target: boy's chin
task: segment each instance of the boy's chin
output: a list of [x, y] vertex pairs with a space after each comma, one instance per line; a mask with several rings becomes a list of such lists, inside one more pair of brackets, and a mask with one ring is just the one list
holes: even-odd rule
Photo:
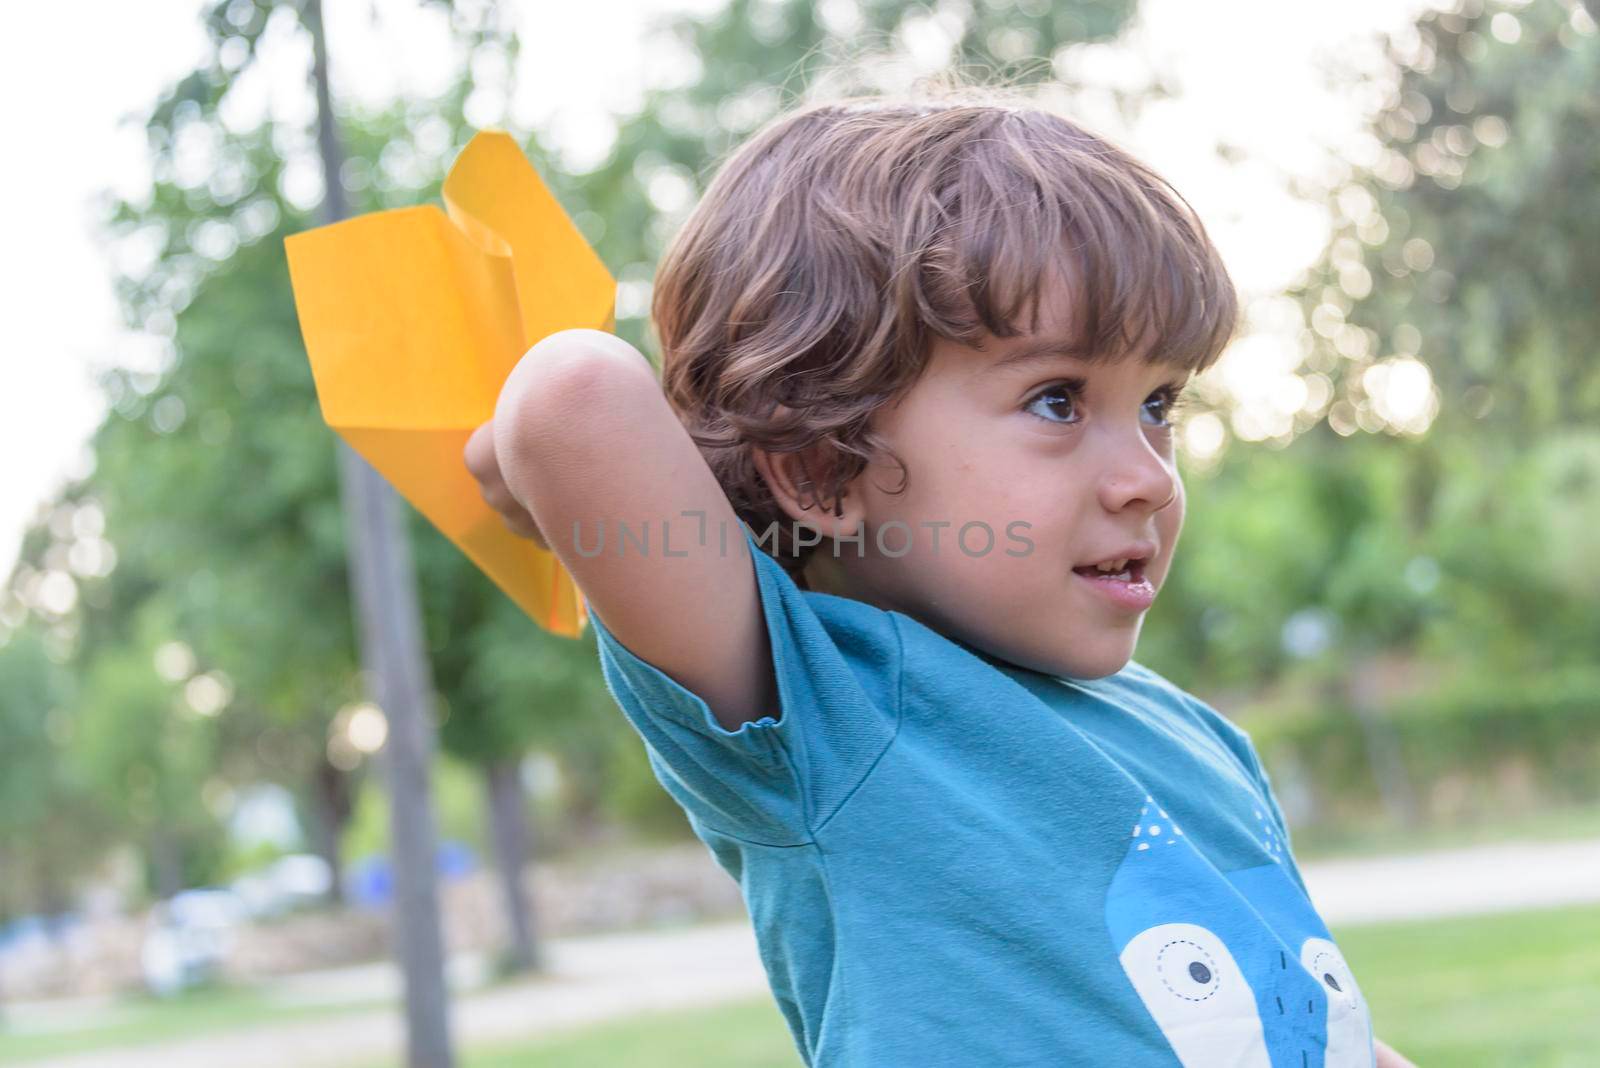
[[1055, 673], [1075, 679], [1090, 680], [1111, 676], [1121, 671], [1133, 657], [1135, 643], [1130, 641], [1106, 640], [1097, 647], [1092, 647], [1095, 643], [1080, 644], [1071, 654], [1063, 659], [1063, 667]]
[[1132, 658], [1135, 642], [1129, 638], [1100, 637], [1097, 642], [1079, 637], [1061, 642], [1057, 647], [1046, 650], [1035, 649], [1030, 652], [996, 653], [1001, 658], [1042, 674], [1086, 681], [1107, 677], [1120, 672]]

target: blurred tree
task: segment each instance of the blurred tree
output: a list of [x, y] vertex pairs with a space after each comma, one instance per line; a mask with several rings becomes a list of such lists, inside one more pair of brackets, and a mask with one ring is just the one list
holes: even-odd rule
[[[226, 706], [230, 688], [225, 674], [198, 671], [183, 645], [179, 669], [163, 680], [157, 654], [173, 602], [157, 595], [159, 580], [135, 551], [115, 568], [115, 550], [103, 537], [104, 511], [80, 486], [69, 486], [26, 534], [6, 593], [26, 610], [11, 639], [19, 651], [40, 650], [65, 683], [54, 704], [39, 700], [37, 687], [21, 684], [8, 711], [20, 737], [16, 749], [0, 748], [6, 780], [22, 783], [47, 806], [36, 823], [28, 851], [39, 877], [34, 904], [49, 911], [69, 904], [67, 877], [91, 872], [114, 842], [135, 842], [146, 860], [147, 886], [159, 896], [169, 896], [187, 883], [206, 881], [220, 856], [219, 824], [201, 794], [216, 802], [215, 761], [216, 725], [199, 721]], [[25, 820], [32, 806], [20, 803], [9, 809], [14, 820]], [[126, 605], [125, 613], [101, 612], [89, 603]], [[46, 737], [54, 747], [41, 752], [23, 742]], [[73, 862], [62, 864], [62, 849], [72, 850]]]
[[1592, 10], [1574, 2], [1460, 3], [1428, 13], [1388, 42], [1393, 71], [1372, 127], [1376, 146], [1369, 166], [1345, 165], [1346, 179], [1325, 191], [1336, 228], [1325, 254], [1294, 293], [1306, 313], [1306, 384], [1327, 386], [1328, 399], [1286, 447], [1234, 449], [1204, 483], [1205, 505], [1192, 515], [1167, 612], [1178, 610], [1183, 623], [1153, 619], [1151, 656], [1197, 687], [1234, 684], [1246, 692], [1294, 677], [1310, 684], [1313, 694], [1289, 700], [1340, 703], [1360, 719], [1370, 763], [1391, 814], [1403, 819], [1418, 810], [1394, 737], [1379, 709], [1392, 699], [1379, 682], [1396, 662], [1510, 689], [1594, 660], [1600, 644], [1600, 562], [1592, 533], [1600, 527], [1600, 374], [1591, 355], [1600, 325], [1588, 280], [1600, 264], [1600, 224], [1580, 193], [1600, 180], [1600, 143], [1591, 135], [1600, 112], [1600, 43]]
[[135, 623], [135, 641], [102, 652], [89, 664], [74, 711], [71, 761], [92, 788], [98, 802], [130, 840], [144, 843], [156, 895], [165, 900], [195, 881], [192, 870], [205, 868], [194, 860], [196, 850], [219, 851], [220, 827], [204, 801], [215, 762], [217, 731], [213, 717], [222, 710], [216, 693], [203, 686], [190, 691], [158, 673], [157, 650], [171, 631], [170, 620], [161, 618], [165, 605], [153, 600], [143, 605]]
[[1331, 394], [1291, 441], [1229, 451], [1219, 468], [1202, 476], [1205, 504], [1192, 512], [1167, 608], [1182, 624], [1152, 619], [1152, 654], [1205, 686], [1259, 687], [1305, 658], [1274, 647], [1297, 634], [1328, 650], [1313, 673], [1350, 682], [1369, 674], [1367, 660], [1382, 651], [1426, 655], [1459, 669], [1546, 670], [1589, 655], [1600, 642], [1600, 559], [1581, 542], [1600, 516], [1600, 373], [1590, 355], [1600, 322], [1585, 281], [1595, 269], [1600, 226], [1578, 193], [1600, 178], [1600, 152], [1593, 137], [1600, 47], [1591, 10], [1572, 2], [1503, 3], [1463, 0], [1450, 10], [1430, 11], [1388, 43], [1393, 72], [1374, 122], [1375, 152], [1366, 168], [1343, 160], [1344, 179], [1324, 193], [1336, 228], [1325, 254], [1294, 292], [1306, 313], [1304, 381]]
[[[171, 578], [157, 587], [180, 601], [183, 630], [208, 660], [228, 665], [240, 693], [238, 707], [258, 714], [234, 735], [245, 744], [230, 760], [238, 769], [309, 783], [319, 850], [336, 865], [339, 832], [350, 811], [344, 774], [356, 754], [337, 737], [339, 708], [360, 695], [345, 573], [345, 541], [334, 476], [334, 439], [321, 422], [294, 319], [280, 239], [311, 224], [306, 194], [291, 199], [292, 171], [311, 149], [298, 132], [267, 123], [241, 132], [226, 120], [227, 96], [248, 65], [228, 53], [253, 56], [270, 23], [296, 11], [291, 4], [234, 4], [208, 9], [214, 56], [164, 97], [147, 122], [156, 181], [148, 201], [116, 203], [107, 226], [125, 241], [145, 242], [147, 255], [120, 281], [131, 321], [171, 339], [172, 365], [160, 376], [112, 371], [105, 384], [118, 412], [96, 443], [111, 458], [97, 475], [116, 525]], [[470, 56], [446, 96], [429, 102], [399, 100], [376, 114], [343, 114], [349, 156], [331, 184], [359, 210], [375, 210], [435, 198], [444, 170], [472, 132], [463, 117], [479, 50], [515, 55], [515, 40], [488, 23], [465, 17], [451, 20]], [[515, 963], [534, 960], [520, 895], [524, 801], [511, 770], [536, 735], [565, 756], [564, 735], [544, 727], [538, 674], [523, 674], [524, 690], [493, 689], [502, 711], [480, 716], [477, 697], [460, 693], [471, 660], [453, 654], [435, 679], [452, 721], [445, 743], [479, 762], [494, 798], [492, 834], [508, 890]], [[505, 600], [449, 543], [408, 511], [428, 598], [426, 627], [434, 653], [489, 648], [471, 640], [484, 613]], [[558, 642], [539, 662], [564, 660], [564, 676], [589, 678], [588, 700], [572, 704], [613, 738], [621, 726], [594, 701], [605, 690], [593, 668], [593, 651]], [[210, 166], [184, 174], [182, 152], [205, 143]], [[604, 749], [592, 728], [574, 746], [584, 757]], [[499, 633], [513, 648], [527, 641], [528, 630]]]
[[1451, 10], [1426, 12], [1415, 26], [1390, 43], [1390, 55], [1401, 73], [1375, 125], [1383, 150], [1334, 201], [1341, 227], [1306, 297], [1326, 320], [1366, 332], [1368, 344], [1345, 361], [1344, 427], [1407, 429], [1395, 408], [1410, 381], [1372, 373], [1380, 354], [1422, 357], [1439, 391], [1437, 432], [1501, 437], [1519, 446], [1600, 412], [1600, 370], [1590, 356], [1600, 315], [1579, 282], [1600, 266], [1600, 225], [1579, 194], [1600, 179], [1600, 154], [1591, 135], [1600, 107], [1593, 88], [1600, 71], [1600, 39], [1589, 11], [1574, 2], [1499, 3], [1465, 0]]
[[97, 861], [105, 844], [114, 838], [115, 829], [104, 808], [96, 804], [88, 785], [64, 759], [74, 732], [75, 687], [60, 663], [52, 656], [38, 621], [29, 621], [0, 644], [0, 751], [4, 760], [4, 773], [0, 775], [0, 925], [26, 912], [57, 913], [69, 907], [71, 882]]
[[[352, 624], [340, 600], [346, 587], [332, 441], [311, 431], [316, 418], [280, 253], [260, 240], [242, 244], [192, 282], [192, 299], [176, 307], [162, 298], [179, 282], [183, 253], [165, 248], [149, 275], [121, 280], [130, 316], [167, 336], [173, 366], [156, 380], [118, 369], [103, 380], [113, 409], [93, 440], [98, 466], [90, 481], [120, 555], [117, 571], [107, 590], [89, 590], [83, 657], [92, 661], [105, 631], [118, 637], [125, 618], [151, 596], [173, 603], [174, 635], [193, 647], [199, 660], [226, 670], [240, 699], [228, 718], [233, 744], [223, 754], [237, 778], [264, 777], [302, 786], [314, 847], [339, 872], [338, 836], [349, 813], [344, 769], [330, 763], [327, 732], [340, 706], [358, 697]], [[197, 232], [205, 216], [187, 209], [182, 189], [158, 179], [150, 207], [136, 214], [125, 204], [117, 226]], [[238, 143], [241, 156], [260, 164], [268, 183], [280, 172], [266, 130]], [[253, 199], [258, 219], [276, 230], [285, 216], [283, 203], [268, 192]], [[142, 584], [127, 580], [132, 571], [147, 576]]]
[[1600, 39], [1591, 9], [1558, 0], [1495, 4], [1464, 0], [1451, 10], [1430, 11], [1390, 44], [1399, 77], [1375, 125], [1382, 146], [1376, 161], [1333, 198], [1340, 228], [1302, 296], [1341, 387], [1318, 443], [1323, 455], [1339, 451], [1356, 464], [1372, 463], [1372, 449], [1350, 452], [1348, 436], [1365, 430], [1389, 439], [1404, 490], [1391, 514], [1423, 547], [1410, 570], [1344, 568], [1339, 595], [1366, 583], [1366, 617], [1353, 620], [1379, 640], [1395, 637], [1376, 628], [1375, 600], [1411, 585], [1453, 606], [1410, 635], [1463, 666], [1529, 673], [1592, 660], [1600, 641], [1600, 556], [1592, 551], [1600, 513], [1600, 364], [1592, 358], [1600, 320], [1588, 280], [1600, 271], [1600, 222], [1582, 193], [1600, 184], [1600, 142], [1592, 135], [1600, 115]]

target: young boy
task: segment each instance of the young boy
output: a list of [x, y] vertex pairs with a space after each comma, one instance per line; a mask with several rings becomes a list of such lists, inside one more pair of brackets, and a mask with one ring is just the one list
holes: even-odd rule
[[[874, 100], [811, 106], [776, 119], [731, 156], [663, 259], [653, 296], [663, 381], [634, 347], [602, 331], [568, 330], [537, 343], [508, 379], [493, 418], [469, 442], [466, 461], [510, 526], [555, 551], [587, 597], [607, 683], [694, 830], [743, 889], [769, 980], [806, 1064], [826, 1068], [1011, 1065], [1370, 1066], [1376, 1052], [1363, 995], [1303, 888], [1279, 808], [1249, 739], [1212, 709], [1130, 659], [1144, 618], [1171, 566], [1186, 501], [1174, 454], [1172, 410], [1191, 375], [1213, 363], [1235, 327], [1236, 296], [1218, 255], [1185, 202], [1144, 165], [1062, 118], [1026, 105], [963, 95], [925, 103]], [[1378, 1043], [1379, 1064], [1406, 1064]]]

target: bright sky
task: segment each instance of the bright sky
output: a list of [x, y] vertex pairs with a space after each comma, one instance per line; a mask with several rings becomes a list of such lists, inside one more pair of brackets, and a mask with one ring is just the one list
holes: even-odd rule
[[[109, 255], [94, 233], [93, 198], [107, 188], [133, 196], [147, 180], [141, 133], [118, 125], [122, 113], [146, 107], [167, 84], [194, 66], [204, 47], [196, 0], [131, 3], [94, 0], [66, 31], [50, 5], [12, 5], [0, 44], [0, 107], [11, 138], [13, 164], [0, 171], [0, 200], [10, 206], [12, 236], [0, 270], [7, 336], [0, 363], [0, 575], [9, 574], [24, 525], [63, 481], [89, 469], [85, 442], [102, 415], [92, 374], [108, 364], [150, 366], [153, 346], [122, 327], [113, 296]], [[1146, 0], [1122, 42], [1074, 51], [1072, 70], [1098, 84], [1136, 85], [1143, 72], [1159, 69], [1180, 95], [1147, 110], [1135, 129], [1121, 129], [1109, 113], [1082, 116], [1146, 158], [1196, 204], [1248, 298], [1271, 295], [1318, 255], [1327, 236], [1324, 214], [1288, 200], [1273, 170], [1304, 174], [1325, 166], [1330, 145], [1358, 152], [1362, 113], [1372, 100], [1328, 88], [1319, 72], [1328, 57], [1359, 64], [1373, 61], [1372, 34], [1402, 27], [1427, 0], [1351, 0], [1333, 5], [1285, 0]], [[607, 113], [626, 110], [645, 86], [683, 72], [672, 54], [641, 55], [639, 29], [649, 11], [715, 9], [718, 0], [591, 0], [582, 4], [517, 4], [526, 44], [518, 99], [509, 105], [516, 124], [537, 128], [576, 164], [607, 148]], [[434, 93], [448, 75], [451, 55], [439, 16], [409, 0], [331, 1], [327, 4], [336, 93], [347, 100]], [[305, 113], [304, 57], [285, 46], [237, 106], [242, 118], [261, 109], [284, 118]], [[948, 0], [909, 31], [903, 44], [926, 65], [936, 65], [949, 46]], [[1241, 348], [1241, 382], [1285, 363], [1282, 344]], [[1210, 151], [1219, 136], [1242, 148], [1251, 162], [1230, 169]], [[849, 24], [855, 0], [821, 0], [819, 8], [830, 23]]]

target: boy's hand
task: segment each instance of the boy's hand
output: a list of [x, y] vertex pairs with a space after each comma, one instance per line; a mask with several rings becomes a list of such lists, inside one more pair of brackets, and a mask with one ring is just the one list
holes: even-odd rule
[[1417, 1068], [1412, 1062], [1384, 1043], [1375, 1039], [1374, 1044], [1376, 1056], [1376, 1068]]
[[469, 471], [479, 483], [481, 492], [485, 500], [501, 517], [506, 526], [515, 534], [532, 540], [545, 550], [549, 550], [548, 542], [532, 516], [515, 498], [504, 480], [494, 446], [493, 419], [475, 430], [469, 438], [464, 453], [465, 463]]

